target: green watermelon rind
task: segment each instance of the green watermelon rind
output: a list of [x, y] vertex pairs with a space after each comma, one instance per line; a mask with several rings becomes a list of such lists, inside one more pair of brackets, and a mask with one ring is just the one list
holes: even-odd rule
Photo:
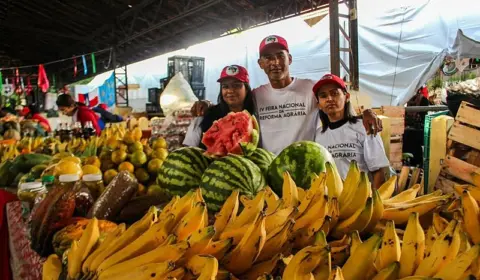
[[258, 166], [264, 175], [266, 177], [268, 173], [268, 169], [270, 165], [273, 161], [276, 155], [266, 150], [261, 148], [257, 148], [248, 158], [250, 160]]
[[240, 193], [252, 197], [259, 191], [265, 187], [266, 183], [265, 179], [259, 167], [255, 165], [252, 161], [239, 155], [229, 154], [229, 155], [216, 160], [206, 169], [202, 177], [201, 184], [202, 193], [205, 200], [210, 211], [219, 211], [221, 207], [230, 195], [233, 190], [238, 189]]
[[287, 147], [274, 159], [269, 168], [267, 178], [269, 185], [277, 195], [281, 196], [282, 192], [283, 178], [283, 172], [288, 171], [299, 188], [300, 187], [306, 189], [310, 188], [311, 181], [314, 176], [325, 171], [325, 163], [330, 162], [336, 168], [334, 160], [332, 156], [325, 147], [315, 142], [309, 141], [300, 141], [292, 144]]
[[164, 162], [157, 176], [157, 184], [171, 196], [177, 195], [182, 196], [191, 190], [199, 187], [203, 173], [207, 169], [210, 164], [211, 160], [204, 155], [204, 150], [196, 147], [182, 147], [170, 153]]

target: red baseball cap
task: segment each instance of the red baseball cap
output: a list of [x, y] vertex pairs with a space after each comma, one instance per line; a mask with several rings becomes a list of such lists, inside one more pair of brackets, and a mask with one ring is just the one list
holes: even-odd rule
[[223, 68], [220, 77], [217, 81], [217, 82], [221, 82], [223, 79], [228, 78], [234, 78], [240, 81], [245, 83], [249, 83], [249, 75], [247, 69], [241, 66], [237, 65], [231, 65]]
[[268, 36], [261, 41], [259, 49], [260, 54], [260, 56], [265, 49], [265, 48], [272, 45], [276, 45], [287, 51], [289, 51], [288, 44], [286, 40], [282, 37], [277, 35], [271, 35], [269, 36]]
[[326, 74], [314, 85], [313, 89], [313, 93], [316, 94], [316, 93], [321, 86], [328, 84], [335, 84], [337, 85], [344, 90], [348, 90], [347, 89], [345, 82], [339, 77], [335, 75], [331, 74]]

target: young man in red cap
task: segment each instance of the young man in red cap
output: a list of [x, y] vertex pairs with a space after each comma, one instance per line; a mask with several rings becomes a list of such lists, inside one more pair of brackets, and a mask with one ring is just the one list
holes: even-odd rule
[[[286, 39], [276, 35], [272, 35], [263, 39], [259, 48], [260, 57], [258, 63], [267, 75], [270, 83], [254, 89], [253, 93], [261, 134], [262, 147], [276, 154], [280, 153], [285, 147], [295, 142], [303, 140], [314, 141], [318, 118], [318, 112], [316, 99], [312, 94], [312, 89], [315, 83], [313, 80], [290, 77], [289, 67], [293, 60]], [[371, 111], [365, 111], [364, 116], [364, 122], [369, 131], [373, 128], [375, 133], [381, 130], [381, 123]], [[192, 108], [192, 115], [201, 115], [209, 104], [202, 101], [195, 104]]]

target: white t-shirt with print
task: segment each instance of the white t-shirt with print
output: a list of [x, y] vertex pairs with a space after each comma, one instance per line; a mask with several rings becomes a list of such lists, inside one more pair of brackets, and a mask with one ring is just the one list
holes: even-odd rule
[[318, 110], [315, 98], [312, 91], [315, 81], [307, 79], [299, 79], [295, 78], [289, 86], [281, 89], [275, 89], [269, 84], [261, 86], [253, 90], [258, 120], [260, 126], [262, 145], [263, 148], [278, 155], [287, 146], [295, 142], [305, 140], [313, 141], [315, 136], [315, 130], [318, 119]]
[[386, 155], [381, 137], [377, 134], [376, 136], [367, 134], [362, 121], [358, 120], [355, 124], [348, 122], [340, 127], [333, 129], [328, 129], [322, 134], [321, 127], [317, 129], [315, 141], [325, 147], [332, 154], [341, 177], [345, 180], [351, 160], [356, 160], [361, 171], [368, 172], [376, 171], [381, 168], [389, 166], [389, 161]]
[[203, 119], [203, 117], [197, 117], [192, 120], [188, 128], [186, 133], [185, 138], [182, 144], [186, 146], [194, 147], [198, 147], [200, 145], [202, 137], [202, 130], [200, 125]]

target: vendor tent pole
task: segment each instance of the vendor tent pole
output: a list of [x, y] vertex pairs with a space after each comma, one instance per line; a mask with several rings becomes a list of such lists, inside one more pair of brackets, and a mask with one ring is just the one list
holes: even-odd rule
[[338, 0], [330, 0], [329, 5], [330, 29], [330, 61], [331, 73], [335, 75], [340, 76], [340, 51], [339, 28], [339, 13]]

